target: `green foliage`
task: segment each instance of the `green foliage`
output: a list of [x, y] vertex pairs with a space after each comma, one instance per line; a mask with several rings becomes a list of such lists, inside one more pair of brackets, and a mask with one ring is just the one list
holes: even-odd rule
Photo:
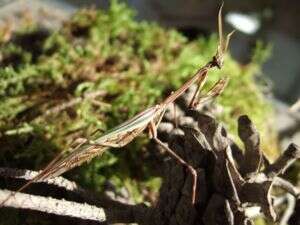
[[[58, 152], [66, 150], [72, 141], [78, 137], [90, 137], [95, 130], [104, 131], [115, 126], [143, 109], [160, 101], [163, 97], [166, 90], [176, 89], [200, 67], [207, 63], [216, 51], [217, 40], [216, 36], [190, 42], [182, 35], [174, 30], [166, 30], [153, 23], [134, 21], [134, 12], [122, 3], [112, 1], [110, 9], [106, 12], [100, 10], [84, 9], [77, 12], [64, 25], [60, 30], [52, 33], [41, 31], [40, 27], [34, 24], [29, 28], [20, 27], [13, 35], [13, 40], [1, 44], [0, 93], [0, 142], [3, 147], [1, 154], [1, 165], [28, 168], [40, 168]], [[236, 118], [242, 114], [248, 114], [258, 126], [266, 146], [273, 141], [268, 132], [270, 109], [266, 103], [258, 86], [254, 84], [254, 74], [258, 74], [260, 65], [268, 53], [259, 44], [251, 63], [243, 67], [228, 55], [224, 67], [221, 71], [214, 70], [209, 74], [208, 87], [223, 75], [230, 76], [230, 82], [223, 95], [216, 100], [225, 108], [221, 119], [228, 125], [231, 132], [236, 135]], [[67, 173], [83, 185], [91, 187], [100, 191], [105, 180], [109, 179], [118, 186], [131, 186], [132, 193], [137, 193], [146, 186], [153, 190], [157, 189], [157, 180], [150, 182], [154, 179], [144, 160], [147, 158], [140, 148], [147, 143], [146, 137], [141, 137], [130, 145], [121, 150], [110, 151], [101, 158], [95, 159], [90, 163], [74, 170], [73, 174]], [[99, 90], [103, 90], [105, 94], [92, 99], [86, 98], [62, 110], [46, 114], [47, 110]], [[28, 47], [26, 40], [35, 39], [34, 46]]]

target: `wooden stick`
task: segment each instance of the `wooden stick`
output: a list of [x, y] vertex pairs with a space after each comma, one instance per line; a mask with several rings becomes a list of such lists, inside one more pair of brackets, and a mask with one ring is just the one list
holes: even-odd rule
[[7, 190], [0, 190], [0, 201], [3, 202], [3, 206], [17, 208], [34, 210], [63, 216], [67, 216], [84, 219], [93, 220], [101, 222], [106, 222], [106, 215], [104, 209], [94, 206], [86, 204], [82, 204], [68, 201], [64, 200], [60, 200], [50, 197], [44, 197], [21, 193], [17, 193]]

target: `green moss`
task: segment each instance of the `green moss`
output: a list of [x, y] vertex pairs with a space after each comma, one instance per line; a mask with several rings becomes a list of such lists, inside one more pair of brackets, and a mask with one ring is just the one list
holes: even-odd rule
[[[59, 31], [41, 35], [39, 26], [33, 24], [28, 28], [20, 27], [19, 31], [15, 32], [11, 41], [2, 43], [0, 49], [1, 54], [0, 83], [0, 130], [3, 135], [0, 139], [1, 146], [5, 146], [1, 152], [1, 165], [28, 168], [40, 168], [58, 152], [65, 150], [76, 137], [89, 137], [97, 129], [104, 131], [115, 126], [143, 109], [160, 101], [163, 97], [166, 90], [176, 89], [200, 67], [207, 63], [216, 52], [217, 39], [214, 35], [209, 38], [203, 38], [190, 42], [182, 35], [174, 30], [166, 30], [153, 23], [134, 21], [134, 12], [121, 3], [112, 0], [110, 9], [106, 12], [100, 10], [86, 9], [78, 11], [64, 25]], [[273, 146], [274, 137], [268, 132], [271, 109], [263, 97], [259, 87], [254, 82], [254, 76], [260, 73], [260, 66], [268, 52], [262, 46], [258, 46], [252, 62], [242, 67], [228, 55], [225, 61], [224, 69], [212, 71], [209, 75], [208, 86], [224, 75], [230, 76], [230, 82], [223, 95], [216, 100], [225, 108], [221, 118], [228, 127], [232, 134], [236, 134], [236, 118], [242, 114], [249, 114], [262, 134], [262, 139], [265, 146]], [[88, 164], [74, 170], [67, 174], [82, 184], [100, 191], [104, 181], [109, 179], [118, 186], [129, 186], [135, 184], [130, 189], [133, 193], [137, 193], [146, 186], [153, 190], [158, 188], [157, 181], [152, 181], [153, 177], [147, 165], [145, 153], [141, 150], [147, 141], [146, 137], [141, 137], [121, 150], [112, 150]], [[103, 90], [106, 94], [93, 100], [87, 98], [57, 113], [45, 115], [46, 110], [91, 92]], [[26, 47], [21, 40], [34, 37], [41, 37], [33, 49]]]

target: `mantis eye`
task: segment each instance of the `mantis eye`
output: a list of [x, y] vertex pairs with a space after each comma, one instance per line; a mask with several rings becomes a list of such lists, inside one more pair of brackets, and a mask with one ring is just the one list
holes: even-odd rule
[[223, 59], [219, 53], [218, 51], [216, 55], [217, 56], [214, 56], [212, 61], [214, 66], [218, 67], [218, 69], [221, 69], [223, 65], [224, 60]]

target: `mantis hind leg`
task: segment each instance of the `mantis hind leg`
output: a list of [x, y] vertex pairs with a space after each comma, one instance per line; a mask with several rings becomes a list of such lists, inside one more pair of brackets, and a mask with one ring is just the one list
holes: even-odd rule
[[184, 166], [188, 169], [192, 176], [192, 203], [194, 206], [196, 199], [197, 179], [197, 174], [196, 170], [183, 159], [165, 144], [157, 138], [156, 126], [155, 125], [153, 121], [151, 121], [149, 127], [150, 132], [154, 141], [159, 145], [172, 157], [179, 163]]

